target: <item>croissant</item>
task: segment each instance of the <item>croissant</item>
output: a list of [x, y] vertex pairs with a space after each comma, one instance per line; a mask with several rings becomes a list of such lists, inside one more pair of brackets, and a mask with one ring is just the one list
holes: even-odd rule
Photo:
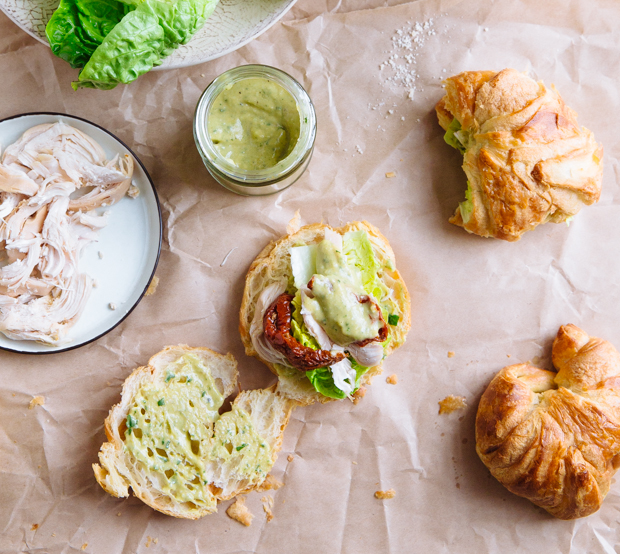
[[603, 148], [595, 141], [592, 131], [578, 126], [576, 113], [566, 106], [554, 86], [550, 88], [513, 69], [504, 69], [498, 73], [491, 71], [465, 72], [444, 81], [446, 93], [436, 106], [439, 123], [446, 131], [445, 140], [464, 154], [463, 168], [469, 181], [465, 201], [459, 204], [450, 222], [480, 236], [515, 241], [525, 232], [549, 221], [557, 223], [569, 220], [584, 206], [598, 202], [601, 190]]
[[589, 336], [573, 324], [560, 327], [552, 348], [552, 361], [558, 372], [545, 371], [527, 364], [512, 365], [501, 370], [491, 382], [481, 399], [476, 418], [476, 448], [478, 455], [494, 476], [510, 491], [529, 500], [561, 519], [573, 519], [589, 515], [599, 509], [609, 489], [611, 480], [620, 464], [620, 354], [609, 342]]

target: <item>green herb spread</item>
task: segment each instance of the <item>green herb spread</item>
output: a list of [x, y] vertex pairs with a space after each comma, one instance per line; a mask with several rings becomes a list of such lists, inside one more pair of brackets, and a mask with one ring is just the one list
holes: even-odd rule
[[239, 81], [223, 90], [216, 98], [208, 114], [208, 130], [211, 140], [221, 155], [239, 168], [249, 170], [259, 170], [272, 167], [289, 155], [298, 141], [300, 132], [300, 116], [295, 99], [289, 92], [273, 81], [262, 78], [250, 78]]
[[268, 444], [257, 434], [247, 413], [233, 405], [232, 411], [219, 415], [218, 411], [224, 401], [208, 369], [194, 356], [187, 354], [166, 371], [164, 379], [158, 382], [145, 384], [138, 390], [127, 416], [125, 436], [125, 449], [146, 469], [155, 474], [161, 491], [180, 502], [192, 502], [199, 506], [215, 507], [216, 500], [207, 486], [214, 467], [229, 463], [235, 477], [247, 478], [251, 482], [264, 479], [271, 465], [271, 450]]

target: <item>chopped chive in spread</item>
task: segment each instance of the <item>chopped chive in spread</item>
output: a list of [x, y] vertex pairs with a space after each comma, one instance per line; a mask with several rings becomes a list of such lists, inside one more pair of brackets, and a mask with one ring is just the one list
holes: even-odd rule
[[167, 383], [176, 376], [175, 375], [175, 374], [171, 372], [167, 372], [165, 380], [166, 384]]
[[126, 423], [127, 427], [127, 431], [130, 435], [132, 431], [132, 428], [136, 427], [138, 424], [137, 418], [130, 414], [128, 414]]
[[241, 444], [241, 445], [236, 447], [236, 450], [239, 451], [248, 445], [245, 443]]
[[398, 323], [399, 319], [399, 315], [395, 314], [390, 314], [388, 317], [388, 321], [389, 325], [394, 326], [396, 326]]
[[165, 402], [164, 398], [160, 398], [162, 399], [158, 400], [157, 404], [158, 406], [162, 406], [166, 403]]

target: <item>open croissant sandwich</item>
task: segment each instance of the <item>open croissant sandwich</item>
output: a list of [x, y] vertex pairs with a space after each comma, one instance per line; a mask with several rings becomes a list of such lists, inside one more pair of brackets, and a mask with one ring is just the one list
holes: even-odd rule
[[552, 358], [557, 373], [540, 369], [527, 364], [512, 365], [501, 370], [492, 381], [480, 401], [476, 421], [476, 448], [479, 456], [494, 476], [510, 491], [526, 498], [560, 519], [572, 519], [586, 516], [598, 510], [609, 490], [611, 480], [620, 464], [620, 354], [609, 342], [589, 336], [573, 324], [560, 327], [553, 345]]
[[151, 358], [147, 367], [138, 367], [123, 384], [121, 402], [113, 407], [105, 422], [105, 430], [109, 442], [103, 444], [99, 454], [100, 464], [93, 464], [96, 480], [110, 494], [117, 497], [127, 497], [131, 488], [136, 496], [156, 510], [180, 518], [195, 519], [217, 511], [217, 503], [243, 493], [270, 488], [265, 481], [281, 447], [283, 433], [295, 403], [270, 389], [243, 391], [235, 399], [229, 411], [218, 413], [224, 400], [237, 389], [237, 364], [231, 354], [224, 356], [206, 348], [177, 346], [166, 348]]
[[395, 266], [394, 254], [386, 238], [368, 222], [354, 222], [335, 229], [323, 224], [308, 225], [266, 246], [252, 264], [247, 275], [240, 316], [240, 331], [247, 353], [263, 361], [278, 377], [278, 391], [305, 405], [353, 396], [380, 371], [383, 359], [403, 343], [410, 326], [410, 301], [407, 289]]
[[499, 71], [474, 71], [462, 73], [444, 80], [446, 94], [436, 106], [439, 123], [446, 130], [445, 141], [463, 153], [463, 168], [467, 176], [466, 200], [460, 203], [450, 222], [482, 237], [494, 237], [510, 241], [518, 240], [522, 234], [548, 221], [557, 223], [567, 221], [579, 212], [582, 207], [598, 201], [601, 191], [603, 149], [595, 140], [591, 131], [578, 125], [576, 112], [567, 107], [555, 88], [546, 86], [513, 69]]

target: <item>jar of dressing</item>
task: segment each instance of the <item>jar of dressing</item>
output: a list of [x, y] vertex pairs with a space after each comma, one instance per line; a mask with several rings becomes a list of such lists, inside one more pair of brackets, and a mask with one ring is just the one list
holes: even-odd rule
[[287, 74], [273, 67], [261, 65], [246, 65], [229, 70], [218, 77], [206, 88], [197, 105], [194, 118], [194, 135], [196, 146], [209, 172], [225, 188], [242, 195], [266, 195], [278, 192], [292, 185], [306, 169], [312, 154], [316, 133], [316, 117], [313, 105], [307, 93], [297, 81]]

